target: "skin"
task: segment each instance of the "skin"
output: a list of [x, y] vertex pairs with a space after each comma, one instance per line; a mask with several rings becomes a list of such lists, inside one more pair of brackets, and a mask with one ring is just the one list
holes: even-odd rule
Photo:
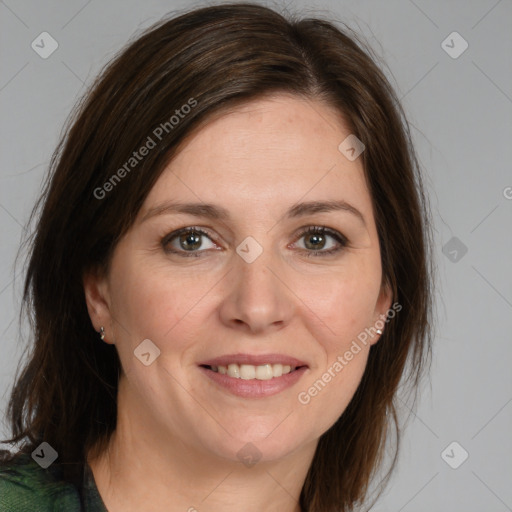
[[[349, 134], [338, 112], [319, 102], [281, 94], [251, 102], [213, 121], [194, 134], [156, 182], [131, 229], [116, 246], [108, 276], [89, 274], [83, 279], [88, 309], [94, 328], [105, 327], [105, 342], [115, 344], [122, 364], [118, 401], [118, 426], [108, 449], [97, 459], [88, 458], [100, 493], [110, 512], [143, 510], [162, 511], [299, 511], [298, 498], [320, 436], [334, 424], [350, 401], [362, 377], [371, 345], [379, 341], [376, 335], [306, 406], [298, 401], [298, 393], [305, 391], [349, 348], [357, 335], [374, 324], [392, 305], [388, 287], [381, 287], [382, 273], [378, 239], [370, 195], [365, 182], [361, 158], [350, 162], [337, 148]], [[264, 354], [278, 353], [296, 357], [309, 366], [295, 385], [273, 396], [248, 399], [234, 396], [203, 375], [197, 364], [214, 357], [236, 353]], [[212, 203], [227, 209], [232, 218], [223, 221], [173, 212], [142, 219], [154, 207], [169, 200]], [[164, 251], [162, 239], [177, 229], [196, 226], [212, 235], [201, 238], [200, 257], [184, 257]], [[302, 229], [317, 225], [329, 227], [347, 237], [347, 245], [335, 254], [311, 256], [311, 235], [300, 236]], [[299, 201], [345, 200], [361, 213], [364, 221], [348, 211], [317, 212], [288, 220], [284, 213]], [[162, 351], [150, 366], [143, 365], [132, 352], [144, 339], [150, 339]], [[247, 263], [235, 249], [249, 235], [264, 249], [253, 263]], [[236, 455], [249, 442], [256, 446], [262, 458], [252, 467], [245, 467]], [[340, 244], [326, 234], [316, 247], [323, 252]], [[187, 254], [178, 236], [166, 246]]]

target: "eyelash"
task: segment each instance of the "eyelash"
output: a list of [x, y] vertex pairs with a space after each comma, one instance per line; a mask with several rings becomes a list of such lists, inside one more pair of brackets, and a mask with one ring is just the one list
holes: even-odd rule
[[[348, 245], [348, 240], [338, 232], [329, 228], [322, 226], [309, 226], [299, 234], [297, 241], [307, 235], [319, 234], [324, 235], [328, 235], [337, 241], [339, 245], [326, 251], [324, 250], [301, 250], [306, 257], [318, 256], [322, 257], [334, 254], [339, 252]], [[200, 251], [179, 251], [167, 248], [168, 244], [177, 237], [186, 233], [193, 233], [205, 236], [213, 242], [209, 234], [201, 228], [190, 226], [175, 231], [165, 236], [161, 242], [166, 252], [176, 254], [183, 257], [200, 257], [204, 250]]]

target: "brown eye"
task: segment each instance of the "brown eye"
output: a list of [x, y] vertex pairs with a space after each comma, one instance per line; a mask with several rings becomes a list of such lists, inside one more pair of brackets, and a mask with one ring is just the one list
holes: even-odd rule
[[[188, 228], [183, 228], [167, 235], [162, 241], [162, 245], [165, 251], [169, 253], [179, 254], [181, 256], [200, 256], [207, 249], [215, 248], [216, 247], [210, 237], [206, 232], [199, 228], [187, 227]], [[209, 241], [210, 245], [209, 248], [206, 242]]]
[[314, 234], [309, 234], [305, 236], [305, 242], [304, 244], [307, 249], [316, 250], [324, 248], [326, 241], [326, 236], [323, 234], [312, 233]]
[[202, 244], [201, 234], [196, 232], [191, 231], [187, 233], [179, 235], [178, 239], [180, 247], [187, 251], [192, 250], [199, 249]]
[[303, 247], [298, 248], [304, 249], [305, 256], [328, 255], [341, 251], [347, 244], [347, 239], [339, 233], [331, 229], [319, 226], [315, 226], [309, 228], [301, 233], [299, 239], [300, 240], [304, 238]]

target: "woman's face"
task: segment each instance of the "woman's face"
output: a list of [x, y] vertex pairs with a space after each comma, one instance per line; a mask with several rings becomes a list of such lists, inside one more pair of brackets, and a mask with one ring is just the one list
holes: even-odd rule
[[[343, 152], [337, 147], [350, 135], [337, 112], [320, 103], [280, 94], [248, 104], [211, 122], [190, 139], [157, 180], [132, 227], [116, 247], [108, 277], [86, 281], [86, 295], [94, 327], [105, 326], [107, 342], [115, 343], [123, 367], [118, 411], [134, 423], [143, 420], [145, 431], [154, 442], [169, 441], [233, 460], [249, 457], [275, 460], [301, 448], [314, 446], [319, 437], [339, 418], [353, 396], [363, 374], [371, 344], [377, 342], [378, 335], [368, 336], [366, 345], [356, 338], [389, 310], [391, 297], [381, 285], [380, 251], [370, 195], [365, 182], [361, 158], [349, 159], [353, 152]], [[339, 203], [338, 208], [319, 207], [319, 203]], [[315, 226], [326, 230], [306, 233]]]

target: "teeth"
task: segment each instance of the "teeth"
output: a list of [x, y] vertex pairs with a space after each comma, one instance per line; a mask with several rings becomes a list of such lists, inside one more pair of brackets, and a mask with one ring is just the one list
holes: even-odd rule
[[240, 365], [233, 363], [226, 366], [213, 366], [210, 368], [214, 371], [224, 375], [226, 374], [233, 378], [240, 378], [244, 380], [267, 380], [287, 374], [296, 369], [296, 368], [289, 365], [275, 364], [266, 364], [257, 366], [245, 364]]
[[257, 366], [255, 370], [255, 377], [259, 380], [269, 380], [274, 376], [272, 367], [269, 363], [265, 365]]
[[283, 365], [281, 364], [274, 364], [273, 366], [272, 364], [273, 372], [273, 376], [276, 377], [280, 377], [283, 373]]
[[255, 379], [256, 375], [256, 370], [255, 366], [251, 365], [242, 364], [241, 366], [240, 364], [240, 378], [244, 380], [250, 380]]
[[227, 368], [227, 374], [231, 377], [236, 378], [240, 378], [240, 369], [239, 365], [235, 364], [229, 364]]

